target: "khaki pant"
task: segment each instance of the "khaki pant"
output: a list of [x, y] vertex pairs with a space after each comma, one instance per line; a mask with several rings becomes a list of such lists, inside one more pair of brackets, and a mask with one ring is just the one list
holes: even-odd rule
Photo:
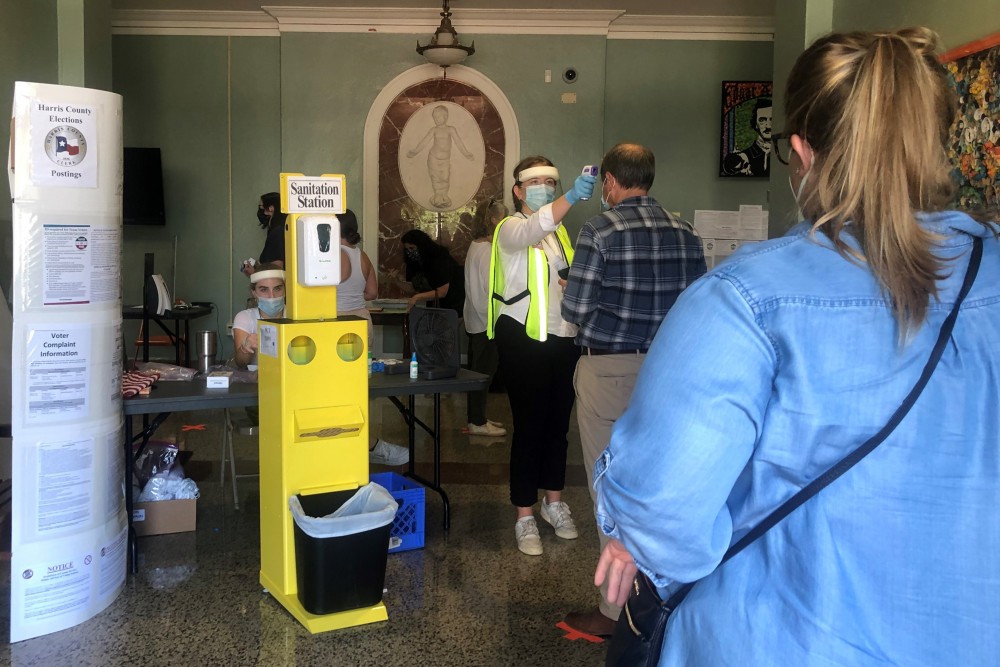
[[[627, 408], [645, 354], [624, 354], [589, 356], [585, 349], [577, 365], [574, 382], [577, 398], [577, 414], [583, 455], [590, 493], [596, 508], [596, 493], [593, 487], [593, 472], [596, 461], [610, 443], [612, 428]], [[621, 608], [606, 602], [607, 582], [605, 578], [605, 583], [601, 586], [600, 611], [606, 616], [614, 620], [618, 618]], [[598, 529], [602, 551], [609, 539]]]

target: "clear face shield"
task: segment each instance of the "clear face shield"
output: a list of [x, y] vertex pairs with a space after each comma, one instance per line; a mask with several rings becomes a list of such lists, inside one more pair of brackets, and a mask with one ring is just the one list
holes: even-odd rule
[[564, 193], [559, 177], [559, 172], [555, 167], [547, 166], [536, 166], [521, 171], [518, 176], [518, 181], [525, 191], [523, 200], [532, 211], [536, 212], [545, 205], [552, 203]]

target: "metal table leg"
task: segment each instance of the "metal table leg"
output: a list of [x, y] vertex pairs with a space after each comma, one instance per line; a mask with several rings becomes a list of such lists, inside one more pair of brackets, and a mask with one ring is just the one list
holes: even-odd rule
[[174, 320], [174, 336], [175, 358], [175, 365], [180, 366], [181, 362], [180, 324], [180, 320]]
[[[450, 505], [447, 494], [440, 486], [440, 432], [441, 428], [440, 417], [440, 394], [434, 394], [434, 429], [430, 428], [415, 416], [415, 396], [410, 395], [407, 408], [395, 397], [389, 397], [389, 399], [403, 415], [408, 425], [410, 458], [407, 471], [404, 475], [439, 494], [443, 503], [443, 513], [444, 517], [443, 526], [446, 531], [450, 529]], [[428, 481], [415, 473], [414, 451], [415, 447], [415, 428], [418, 425], [434, 438], [434, 482]]]
[[125, 490], [128, 530], [127, 554], [129, 571], [134, 575], [137, 571], [137, 562], [136, 535], [133, 523], [132, 473], [132, 415], [125, 415], [124, 419], [125, 423], [124, 453], [125, 469]]

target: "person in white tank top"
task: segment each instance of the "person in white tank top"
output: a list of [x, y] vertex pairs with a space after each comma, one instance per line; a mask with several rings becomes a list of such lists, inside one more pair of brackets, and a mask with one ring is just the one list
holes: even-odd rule
[[[361, 239], [358, 229], [358, 222], [354, 212], [347, 208], [344, 213], [337, 216], [340, 222], [341, 282], [337, 289], [337, 306], [338, 316], [357, 316], [368, 320], [368, 349], [371, 350], [374, 341], [373, 326], [371, 315], [366, 306], [366, 301], [376, 298], [378, 287], [375, 269], [367, 254], [357, 247]], [[409, 452], [407, 448], [392, 444], [378, 438], [370, 432], [369, 462], [393, 466], [403, 465], [409, 461]]]
[[344, 213], [338, 216], [340, 223], [341, 271], [341, 282], [337, 289], [337, 304], [338, 316], [354, 315], [368, 320], [368, 343], [371, 350], [374, 337], [371, 316], [366, 306], [366, 301], [376, 298], [378, 287], [375, 269], [367, 255], [356, 246], [361, 241], [356, 215], [348, 208]]

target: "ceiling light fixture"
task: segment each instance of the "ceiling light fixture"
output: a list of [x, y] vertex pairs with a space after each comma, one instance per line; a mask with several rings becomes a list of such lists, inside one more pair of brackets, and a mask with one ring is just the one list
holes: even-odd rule
[[428, 62], [439, 65], [444, 68], [460, 63], [467, 57], [475, 52], [473, 40], [472, 46], [467, 47], [460, 44], [456, 32], [451, 23], [451, 14], [449, 6], [449, 0], [443, 0], [442, 20], [431, 41], [427, 46], [421, 46], [418, 40], [416, 50], [418, 54], [423, 55]]

